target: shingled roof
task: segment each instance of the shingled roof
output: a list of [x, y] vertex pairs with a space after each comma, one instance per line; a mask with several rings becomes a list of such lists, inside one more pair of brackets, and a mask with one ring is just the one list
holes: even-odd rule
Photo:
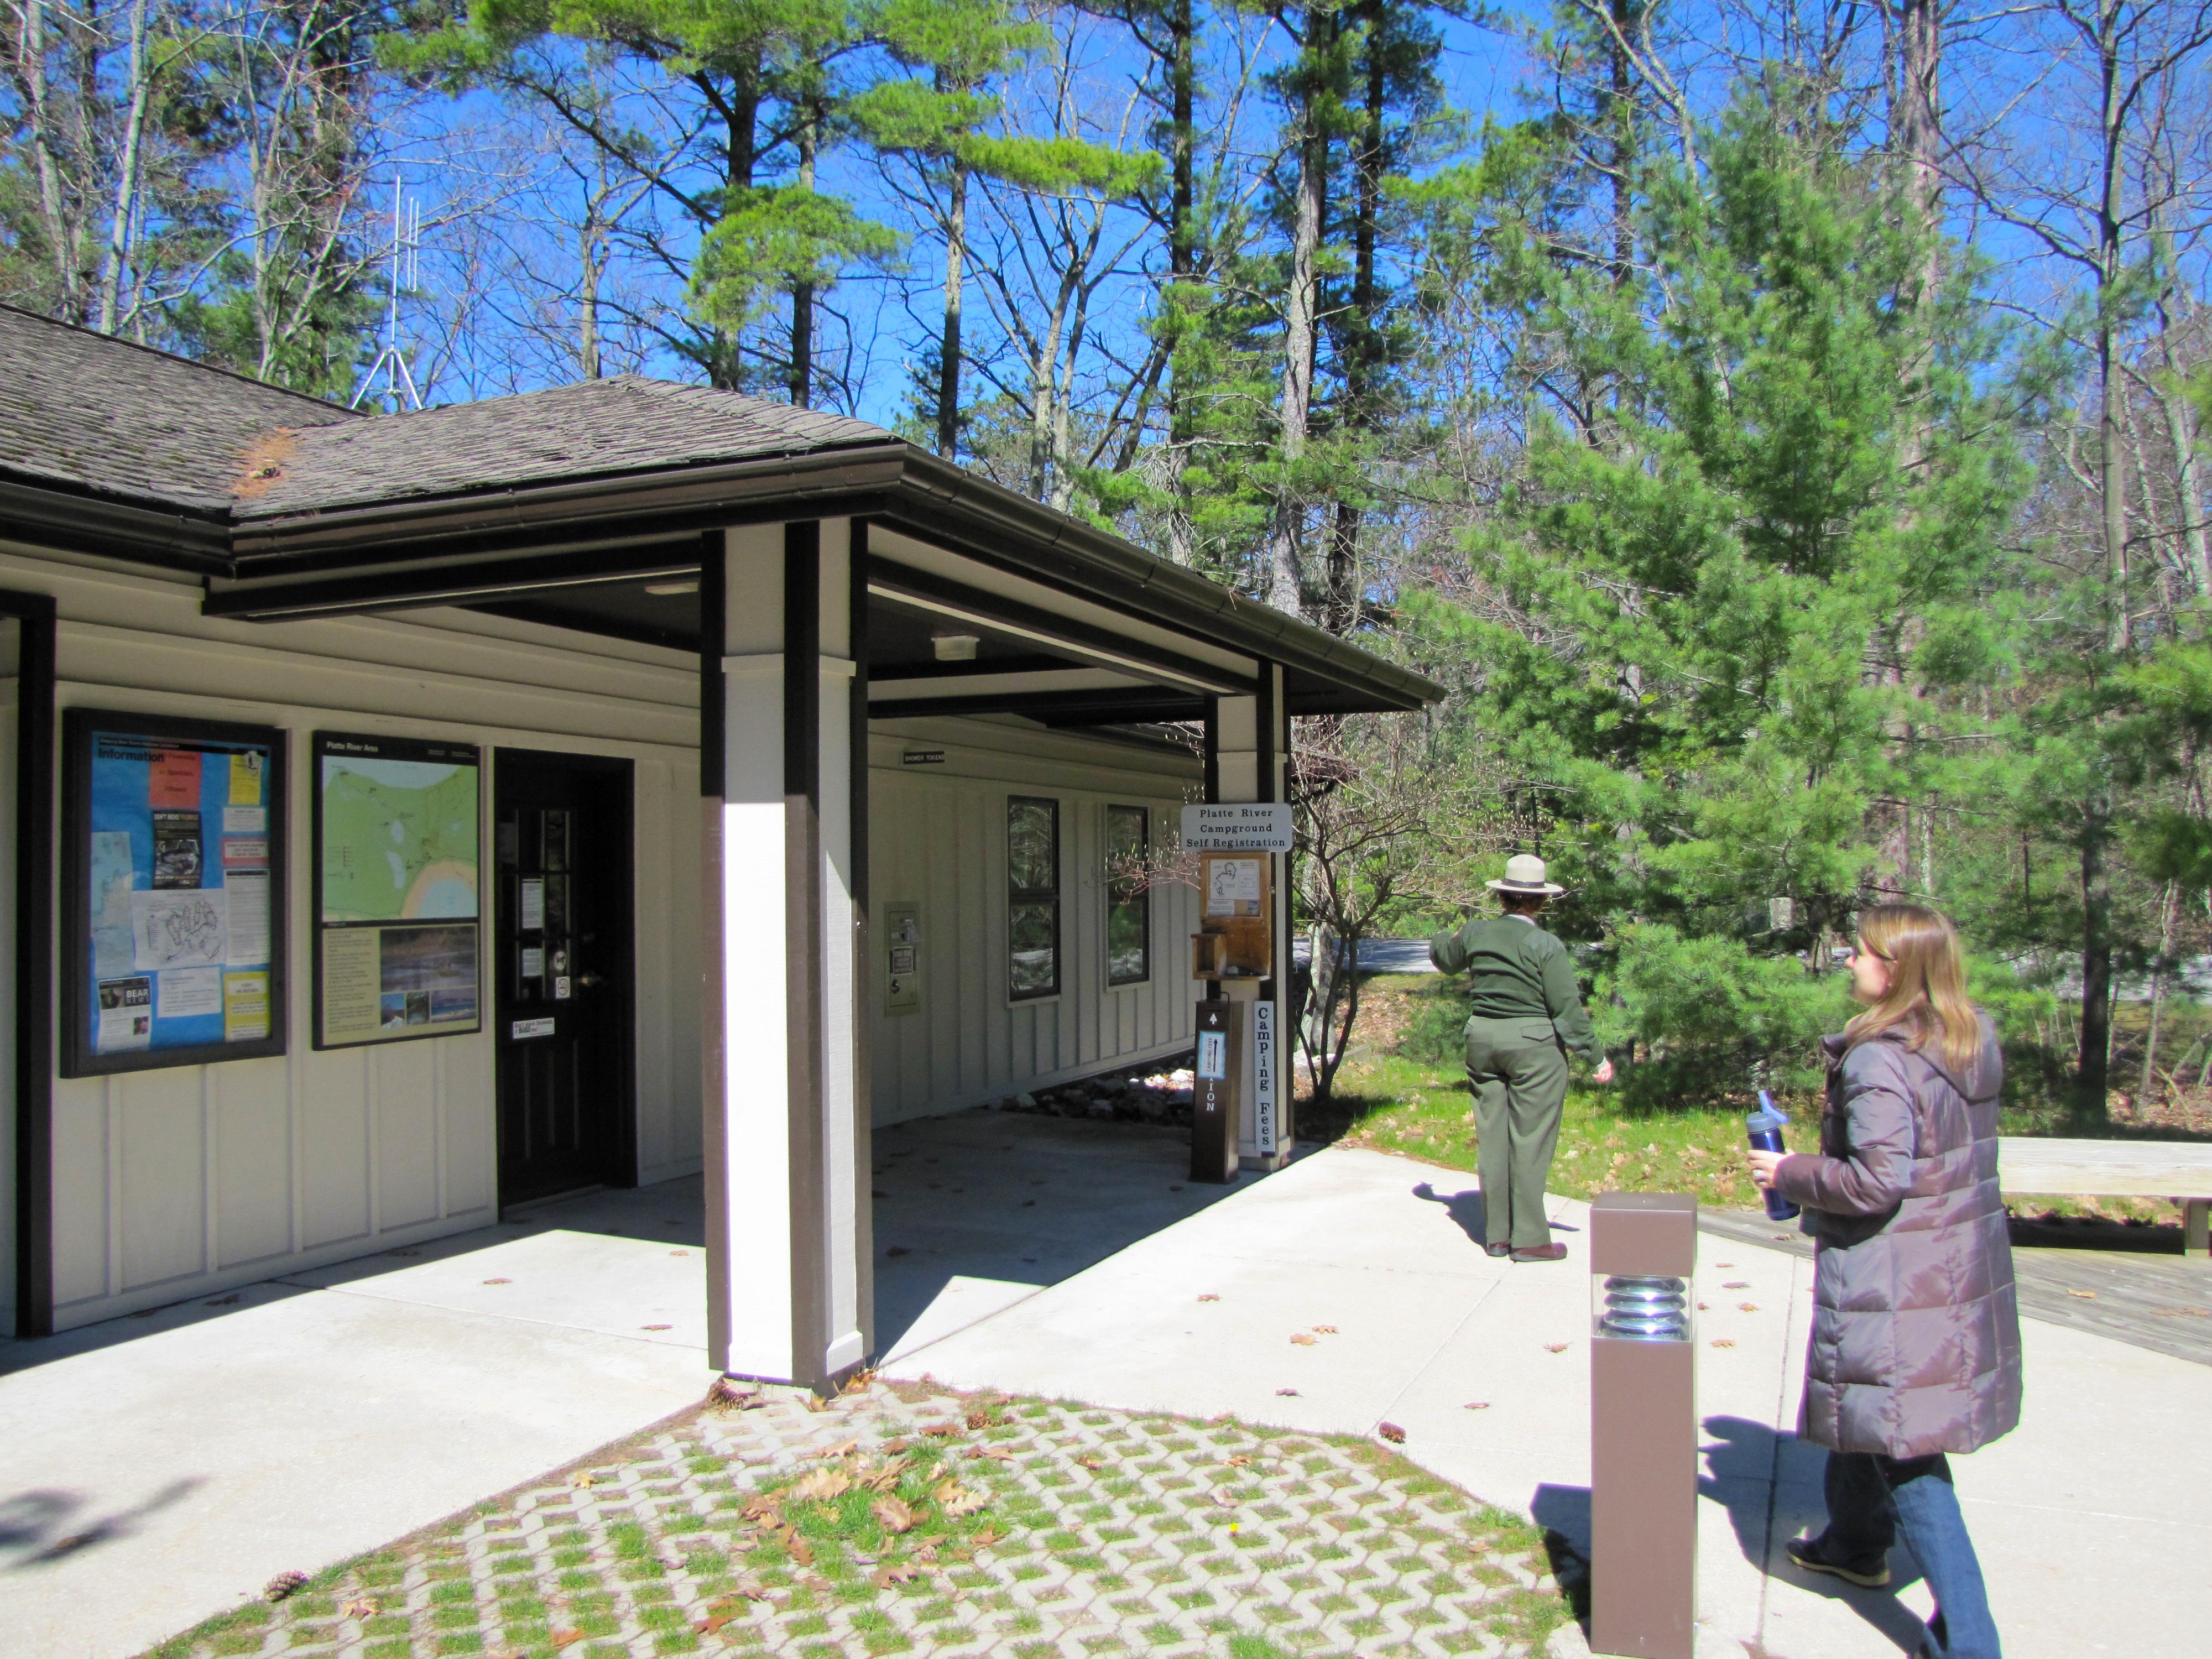
[[234, 512], [240, 520], [269, 519], [342, 507], [665, 469], [896, 441], [893, 434], [865, 422], [776, 404], [727, 391], [625, 375], [523, 394], [363, 421], [307, 427], [271, 435], [237, 488]]
[[368, 422], [327, 402], [0, 305], [0, 468], [42, 482], [204, 514], [228, 514], [242, 459], [257, 441], [276, 428], [366, 425]]

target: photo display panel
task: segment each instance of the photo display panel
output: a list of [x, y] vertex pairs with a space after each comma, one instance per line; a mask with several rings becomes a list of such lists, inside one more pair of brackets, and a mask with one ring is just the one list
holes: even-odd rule
[[268, 728], [75, 709], [65, 715], [64, 977], [66, 981], [63, 1074], [72, 1077], [284, 1053], [284, 733]]
[[480, 750], [473, 744], [318, 732], [314, 738], [317, 904], [315, 934], [316, 1048], [326, 1048], [469, 1033], [480, 1030]]

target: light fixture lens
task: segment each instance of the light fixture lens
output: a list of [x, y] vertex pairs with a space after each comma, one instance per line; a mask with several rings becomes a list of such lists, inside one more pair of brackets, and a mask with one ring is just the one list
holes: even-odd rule
[[698, 591], [700, 582], [696, 579], [647, 583], [644, 590], [647, 594], [656, 596], [673, 596], [695, 593]]
[[961, 634], [933, 635], [933, 643], [936, 659], [942, 662], [975, 660], [980, 642], [979, 635]]

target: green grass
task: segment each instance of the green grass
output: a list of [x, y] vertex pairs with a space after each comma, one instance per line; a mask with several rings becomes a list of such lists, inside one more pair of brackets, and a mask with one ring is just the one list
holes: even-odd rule
[[[1457, 1014], [1451, 986], [1436, 976], [1387, 975], [1369, 981], [1363, 994], [1363, 1029], [1371, 1041], [1356, 1042], [1328, 1103], [1299, 1102], [1301, 1138], [1382, 1151], [1471, 1174], [1477, 1169], [1477, 1146], [1464, 1074], [1455, 1061], [1437, 1061], [1438, 1034]], [[1567, 1095], [1549, 1190], [1584, 1200], [1607, 1190], [1689, 1193], [1707, 1206], [1747, 1210], [1759, 1202], [1743, 1168], [1743, 1114], [1754, 1102], [1631, 1112], [1608, 1089], [1577, 1085]], [[2163, 1200], [2035, 1198], [2014, 1205], [2015, 1214], [2083, 1216], [2179, 1227], [2179, 1206]], [[2005, 1134], [2047, 1135], [2082, 1133], [2058, 1109], [2039, 1096], [2005, 1109], [2001, 1127]], [[1820, 1102], [1810, 1097], [1786, 1103], [1793, 1121], [1789, 1142], [1800, 1150], [1813, 1144]]]

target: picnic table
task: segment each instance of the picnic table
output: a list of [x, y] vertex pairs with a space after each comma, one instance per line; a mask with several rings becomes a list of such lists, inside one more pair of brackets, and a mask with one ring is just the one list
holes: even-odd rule
[[2002, 1191], [2008, 1195], [2149, 1197], [2174, 1200], [2184, 1207], [2184, 1252], [2191, 1256], [2212, 1256], [2212, 1144], [2134, 1139], [2099, 1139], [2001, 1136], [1998, 1171]]

